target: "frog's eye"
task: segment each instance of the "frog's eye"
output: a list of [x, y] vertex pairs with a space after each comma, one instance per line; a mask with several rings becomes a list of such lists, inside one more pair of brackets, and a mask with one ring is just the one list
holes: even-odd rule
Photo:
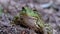
[[21, 8], [24, 9], [24, 7]]
[[37, 11], [35, 8], [33, 11]]
[[22, 7], [22, 11], [26, 11], [24, 7]]

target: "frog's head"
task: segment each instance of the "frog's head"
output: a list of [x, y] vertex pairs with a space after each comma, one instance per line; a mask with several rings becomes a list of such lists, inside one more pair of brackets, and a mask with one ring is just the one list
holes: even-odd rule
[[38, 13], [35, 11], [34, 11], [28, 7], [23, 7], [22, 10], [23, 13], [26, 14], [28, 15], [26, 16], [34, 17], [38, 17]]

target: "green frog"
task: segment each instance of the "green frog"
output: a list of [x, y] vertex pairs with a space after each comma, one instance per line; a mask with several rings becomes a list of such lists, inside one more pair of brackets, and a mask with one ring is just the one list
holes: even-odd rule
[[[23, 7], [22, 11], [19, 14], [20, 17], [17, 19], [24, 18], [22, 20], [19, 21], [22, 21], [23, 20], [23, 22], [20, 22], [20, 25], [21, 23], [26, 22], [23, 24], [29, 27], [31, 27], [32, 29], [36, 29], [36, 30], [39, 29], [42, 30], [44, 32], [44, 34], [51, 34], [54, 33], [52, 32], [52, 27], [49, 24], [45, 24], [45, 22], [43, 21], [42, 16], [40, 14], [39, 15], [37, 11], [34, 11], [28, 7]], [[32, 22], [34, 20], [34, 22]], [[23, 16], [21, 17], [21, 16]], [[31, 21], [30, 20], [31, 20]], [[16, 22], [16, 21], [15, 21]], [[29, 23], [28, 22], [29, 22]]]

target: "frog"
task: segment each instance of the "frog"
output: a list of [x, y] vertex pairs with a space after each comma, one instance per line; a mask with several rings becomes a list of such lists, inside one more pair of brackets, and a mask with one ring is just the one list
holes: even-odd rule
[[[46, 34], [52, 34], [52, 27], [51, 28], [49, 24], [45, 24], [44, 20], [42, 18], [41, 14], [38, 13], [38, 12], [31, 9], [28, 7], [27, 6], [23, 7], [20, 13], [19, 13], [19, 18], [18, 17], [17, 18], [20, 19], [20, 18], [24, 18], [21, 21], [23, 20], [23, 22], [21, 22], [22, 23], [26, 21], [27, 23], [24, 23], [24, 25], [25, 25], [29, 27], [31, 26], [32, 27], [32, 29], [36, 29], [36, 30], [39, 29], [40, 30], [40, 32], [42, 31], [42, 32], [44, 32], [43, 34], [47, 33]], [[31, 23], [30, 21], [29, 23], [27, 22], [29, 19], [32, 19], [36, 21]], [[29, 18], [27, 21], [27, 18]], [[25, 18], [26, 16], [27, 18]], [[16, 22], [17, 19], [15, 21]], [[34, 24], [33, 26], [32, 24]], [[36, 26], [34, 27], [34, 26]], [[22, 16], [22, 17], [21, 17]], [[28, 23], [28, 24], [27, 24]], [[26, 24], [27, 24], [27, 25]], [[30, 25], [31, 24], [31, 25]], [[30, 25], [30, 26], [29, 26]], [[36, 27], [36, 28], [35, 28]]]

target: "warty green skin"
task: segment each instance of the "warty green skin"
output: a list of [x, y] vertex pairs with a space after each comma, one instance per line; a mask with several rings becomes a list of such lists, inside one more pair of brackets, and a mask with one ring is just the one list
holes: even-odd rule
[[42, 15], [40, 15], [35, 11], [34, 11], [31, 9], [27, 7], [23, 7], [25, 8], [21, 10], [23, 11], [20, 13], [27, 14], [27, 16], [33, 17], [37, 19], [36, 21], [36, 25], [38, 25], [38, 27], [43, 28], [44, 32], [47, 34], [52, 34], [53, 33], [52, 30], [52, 26], [51, 28], [49, 24], [45, 24], [41, 16]]

